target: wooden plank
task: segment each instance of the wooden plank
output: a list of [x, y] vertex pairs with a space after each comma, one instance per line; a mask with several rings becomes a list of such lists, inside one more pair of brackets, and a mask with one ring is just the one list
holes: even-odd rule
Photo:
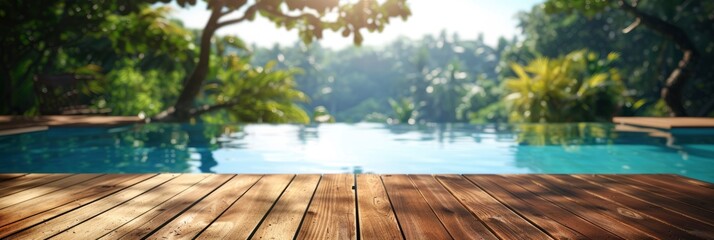
[[248, 239], [254, 230], [279, 198], [295, 176], [296, 175], [267, 175], [259, 181], [200, 234], [196, 239]]
[[465, 206], [491, 229], [495, 234], [501, 238], [518, 239], [551, 239], [549, 236], [499, 202], [483, 190], [473, 184], [461, 176], [457, 175], [436, 175], [436, 178]]
[[20, 134], [28, 133], [33, 132], [44, 131], [48, 130], [48, 126], [37, 125], [35, 126], [29, 126], [17, 125], [15, 126], [8, 126], [9, 128], [0, 127], [0, 136], [6, 136]]
[[[77, 225], [87, 220], [104, 213], [108, 210], [113, 208], [141, 194], [178, 176], [178, 174], [161, 174], [111, 195], [76, 209], [60, 216], [50, 219], [47, 217], [33, 216], [33, 219], [39, 219], [48, 218], [48, 220], [27, 230], [6, 237], [9, 239], [43, 239], [48, 238], [64, 230]], [[2, 234], [2, 238], [7, 235]]]
[[[538, 197], [515, 185], [506, 182], [498, 181], [498, 177], [493, 175], [463, 175], [466, 178], [489, 194], [497, 200], [510, 208], [521, 216], [540, 228], [555, 239], [586, 239], [586, 237], [571, 227], [580, 228], [591, 233], [600, 234], [599, 238], [612, 239], [617, 239], [617, 237], [598, 227], [591, 224], [554, 205], [550, 204], [545, 201], [533, 204], [521, 199], [528, 199], [531, 201], [537, 201]], [[576, 224], [570, 226], [566, 223], [562, 223], [562, 216]]]
[[447, 230], [454, 239], [498, 239], [485, 225], [468, 210], [431, 175], [411, 175], [410, 177], [415, 186], [420, 192], [437, 216]]
[[71, 174], [29, 174], [22, 177], [9, 181], [3, 182], [2, 187], [0, 187], [0, 197], [2, 197], [33, 188], [71, 176]]
[[67, 205], [66, 208], [73, 209], [94, 201], [133, 185], [155, 175], [140, 175], [119, 174], [115, 175], [107, 175], [92, 179], [55, 192], [14, 205], [0, 210], [0, 227], [52, 209], [60, 206]]
[[636, 213], [638, 212], [647, 216], [664, 224], [658, 224], [658, 226], [669, 228], [668, 232], [677, 232], [684, 235], [689, 234], [691, 237], [696, 236], [701, 238], [714, 239], [714, 226], [691, 219], [679, 213], [648, 202], [593, 183], [572, 176], [564, 175], [553, 175], [551, 176], [543, 176], [543, 178], [560, 180], [560, 184], [584, 191], [596, 197], [610, 201], [626, 209], [631, 209], [637, 212], [629, 212], [628, 214]]
[[568, 195], [576, 197], [581, 205], [591, 206], [603, 210], [604, 213], [619, 221], [620, 223], [629, 225], [658, 238], [673, 239], [691, 239], [695, 237], [679, 229], [673, 228], [671, 225], [665, 224], [650, 216], [642, 212], [612, 201], [598, 197], [598, 195], [586, 190], [589, 186], [585, 185], [580, 185], [573, 187], [564, 181], [560, 181], [556, 178], [544, 175], [524, 175], [525, 178], [537, 181], [550, 188]]
[[525, 175], [508, 175], [500, 177], [503, 180], [518, 185], [538, 196], [576, 215], [620, 237], [627, 239], [652, 239], [654, 238], [638, 229], [628, 225], [620, 223], [610, 215], [606, 214], [606, 210], [591, 204], [584, 203], [580, 198], [581, 196], [565, 191], [560, 191], [551, 187], [545, 186], [540, 182], [537, 183], [529, 179], [525, 178]]
[[321, 180], [298, 233], [297, 239], [356, 239], [356, 212], [355, 193], [353, 189], [354, 179], [353, 175], [349, 174], [329, 174], [324, 176]]
[[664, 129], [679, 128], [709, 128], [714, 127], [714, 118], [696, 117], [614, 117], [613, 122], [615, 123], [633, 125], [637, 126], [652, 127]]
[[[636, 239], [657, 238], [714, 239], [714, 212], [708, 210], [713, 189], [707, 183], [672, 175], [468, 175], [463, 177], [456, 175], [395, 175], [380, 177], [373, 175], [327, 175], [322, 179], [315, 175], [272, 175], [248, 175], [249, 182], [237, 183], [244, 175], [208, 175], [207, 179], [190, 182], [171, 175], [107, 175], [90, 177], [81, 181], [66, 175], [39, 175], [29, 174], [6, 181], [15, 183], [0, 188], [16, 192], [2, 199], [12, 202], [11, 196], [20, 196], [23, 200], [0, 209], [0, 239], [77, 238], [129, 239], [188, 238], [245, 238], [260, 239], [389, 238], [474, 239], [480, 234], [492, 232], [491, 238], [549, 238], [527, 234], [506, 233], [497, 226], [524, 231], [519, 223], [554, 238], [583, 239], [612, 239], [617, 238]], [[356, 194], [351, 187], [356, 183]]]
[[407, 175], [382, 175], [382, 179], [386, 190], [403, 233], [405, 239], [453, 239], [450, 235], [426, 201], [421, 195], [419, 191], [413, 184]]
[[637, 187], [631, 184], [615, 181], [602, 175], [573, 175], [575, 177], [586, 180], [604, 187], [627, 195], [659, 206], [686, 216], [695, 220], [714, 226], [714, 213], [710, 212], [670, 198]]
[[[714, 202], [714, 189], [708, 188], [693, 184], [689, 184], [671, 179], [665, 180], [661, 178], [667, 178], [667, 175], [634, 175], [629, 178], [637, 181], [663, 189], [677, 195], [684, 195], [698, 199], [703, 203], [710, 203]], [[713, 204], [702, 204], [704, 208], [714, 212], [714, 208]]]
[[203, 230], [237, 200], [241, 198], [245, 192], [255, 184], [262, 177], [258, 175], [240, 175], [231, 179], [209, 195], [158, 230], [146, 238], [151, 239], [164, 239], [168, 238], [177, 239], [186, 239], [193, 238]]
[[[160, 228], [185, 211], [197, 203], [227, 182], [232, 175], [222, 174], [218, 176], [210, 176], [198, 183], [191, 186], [186, 190], [166, 201], [161, 203], [155, 207], [140, 216], [133, 219], [120, 227], [113, 230], [104, 235], [99, 239], [142, 239], [154, 231]], [[238, 176], [230, 179], [243, 178], [243, 176]], [[259, 179], [256, 176], [255, 180]]]
[[[8, 195], [0, 198], [0, 210], [16, 204], [60, 190], [62, 190], [72, 186], [92, 179], [101, 176], [100, 174], [82, 174], [80, 175], [75, 175], [37, 187], [23, 191], [18, 192], [14, 194]], [[4, 224], [0, 224], [1, 227]]]
[[[10, 234], [29, 227], [33, 226], [37, 224], [53, 218], [60, 215], [73, 210], [93, 201], [94, 200], [102, 197], [101, 193], [100, 195], [77, 199], [67, 204], [61, 205], [39, 213], [32, 215], [32, 217], [28, 217], [23, 219], [4, 226], [0, 227], [0, 238], [4, 237]], [[146, 176], [149, 177], [154, 174]]]
[[639, 181], [634, 180], [635, 175], [601, 175], [600, 177], [612, 180], [621, 183], [626, 184], [659, 196], [665, 198], [669, 198], [689, 205], [700, 209], [706, 213], [710, 213], [714, 214], [714, 211], [710, 210], [709, 206], [711, 202], [701, 200], [695, 196], [691, 196], [686, 194], [680, 194], [675, 191], [672, 191], [668, 189], [656, 186]]
[[0, 174], [0, 181], [4, 181], [2, 182], [9, 180], [25, 176], [26, 175], [28, 175], [25, 173], [2, 173], [4, 174]]
[[518, 185], [502, 180], [500, 176], [492, 175], [465, 175], [465, 177], [508, 206], [518, 213], [532, 222], [545, 231], [554, 238], [559, 239], [583, 239], [587, 238], [596, 239], [619, 239], [619, 237], [585, 220], [560, 207], [545, 200]]
[[54, 239], [67, 239], [90, 238], [95, 239], [102, 236], [150, 210], [160, 203], [165, 201], [178, 194], [189, 187], [201, 181], [211, 175], [199, 174], [184, 174], [172, 180], [167, 184], [158, 186], [143, 194], [97, 216], [70, 228], [66, 229], [56, 229], [53, 231], [60, 232], [52, 238]]
[[714, 189], [714, 183], [707, 182], [700, 180], [680, 175], [668, 174], [662, 174], [660, 178], [669, 180], [673, 182], [679, 182], [697, 185], [703, 187]]
[[361, 239], [402, 239], [403, 237], [385, 189], [381, 179], [378, 175], [370, 174], [358, 174], [356, 178], [357, 201], [359, 221], [359, 232]]
[[0, 173], [0, 189], [10, 186], [12, 186], [31, 180], [39, 179], [40, 178], [53, 175], [54, 174], [28, 173]]
[[251, 238], [252, 239], [293, 239], [297, 233], [300, 224], [316, 190], [321, 177], [320, 175], [297, 175], [282, 195], [278, 201], [260, 225]]

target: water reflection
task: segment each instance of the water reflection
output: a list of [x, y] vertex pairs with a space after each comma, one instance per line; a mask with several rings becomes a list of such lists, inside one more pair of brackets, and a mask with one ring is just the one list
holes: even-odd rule
[[675, 132], [652, 138], [652, 132], [624, 131], [610, 124], [552, 124], [496, 125], [431, 124], [423, 125], [335, 124], [311, 125], [244, 125], [186, 124], [149, 124], [117, 128], [53, 128], [49, 131], [11, 136], [0, 137], [0, 172], [194, 172], [217, 173], [675, 173], [710, 181], [714, 180], [714, 136]]

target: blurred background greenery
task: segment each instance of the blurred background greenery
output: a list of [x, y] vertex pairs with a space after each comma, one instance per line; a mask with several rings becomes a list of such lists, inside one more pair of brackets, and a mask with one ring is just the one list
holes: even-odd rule
[[[248, 44], [236, 36], [211, 34], [209, 67], [194, 104], [197, 110], [192, 120], [208, 122], [261, 122], [284, 123], [333, 122], [381, 122], [396, 123], [451, 122], [479, 123], [494, 122], [579, 122], [610, 121], [612, 116], [665, 116], [671, 113], [661, 93], [686, 52], [677, 41], [654, 30], [652, 25], [639, 26], [632, 24], [640, 19], [624, 9], [620, 1], [567, 1], [549, 0], [517, 15], [522, 38], [501, 38], [495, 46], [485, 43], [482, 35], [475, 39], [463, 39], [458, 34], [445, 32], [416, 39], [401, 38], [383, 46], [355, 46], [337, 50], [323, 47], [301, 30], [302, 41], [286, 46], [276, 45], [269, 48]], [[92, 77], [71, 89], [82, 96], [80, 100], [89, 110], [110, 109], [110, 115], [127, 115], [154, 116], [171, 107], [182, 92], [188, 75], [196, 68], [204, 29], [188, 29], [178, 20], [170, 18], [171, 7], [146, 1], [5, 1], [0, 4], [3, 94], [0, 114], [27, 115], [49, 114], [42, 108], [41, 94], [67, 95], [67, 90], [48, 93], [49, 87], [39, 85], [44, 75], [70, 74]], [[708, 68], [714, 64], [714, 1], [647, 0], [637, 2], [636, 9], [682, 30], [698, 52], [690, 74], [682, 89], [681, 105], [690, 116], [714, 116], [714, 73]], [[289, 24], [273, 15], [265, 14], [280, 27], [291, 28]], [[382, 30], [376, 25], [368, 27], [370, 31]], [[355, 34], [354, 43], [362, 41]]]

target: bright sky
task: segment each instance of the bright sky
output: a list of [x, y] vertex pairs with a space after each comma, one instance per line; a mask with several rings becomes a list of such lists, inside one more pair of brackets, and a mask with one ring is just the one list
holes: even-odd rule
[[[486, 43], [495, 46], [500, 35], [509, 38], [515, 35], [520, 35], [520, 31], [517, 27], [516, 13], [520, 11], [526, 11], [536, 4], [540, 4], [541, 0], [407, 0], [413, 13], [406, 22], [396, 18], [386, 27], [382, 33], [368, 33], [364, 31], [364, 40], [363, 45], [377, 46], [387, 44], [402, 35], [412, 39], [417, 39], [427, 34], [437, 35], [445, 28], [449, 34], [458, 33], [462, 39], [475, 39], [479, 33], [483, 33]], [[277, 28], [267, 20], [259, 16], [252, 22], [245, 22], [223, 28], [219, 30], [218, 34], [231, 34], [239, 36], [249, 43], [254, 43], [260, 46], [269, 47], [277, 43], [284, 45], [291, 45], [299, 38], [296, 30], [289, 31]], [[198, 5], [190, 8], [183, 9], [176, 6], [173, 16], [182, 20], [188, 28], [203, 28], [210, 14], [202, 0]], [[351, 45], [353, 39], [344, 37], [327, 29], [321, 42], [323, 46], [337, 49]], [[228, 15], [225, 19], [232, 18]]]

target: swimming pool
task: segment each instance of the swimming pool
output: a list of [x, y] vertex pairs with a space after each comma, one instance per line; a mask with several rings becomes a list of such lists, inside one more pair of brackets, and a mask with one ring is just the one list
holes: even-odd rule
[[454, 124], [406, 125], [359, 124], [285, 125], [252, 124], [248, 125], [169, 124], [142, 124], [110, 128], [51, 128], [47, 131], [0, 137], [0, 172], [140, 173], [157, 172], [275, 173], [539, 173], [671, 173], [714, 182], [714, 134], [706, 131], [688, 131], [654, 134], [618, 131], [613, 124], [591, 124], [465, 125]]

